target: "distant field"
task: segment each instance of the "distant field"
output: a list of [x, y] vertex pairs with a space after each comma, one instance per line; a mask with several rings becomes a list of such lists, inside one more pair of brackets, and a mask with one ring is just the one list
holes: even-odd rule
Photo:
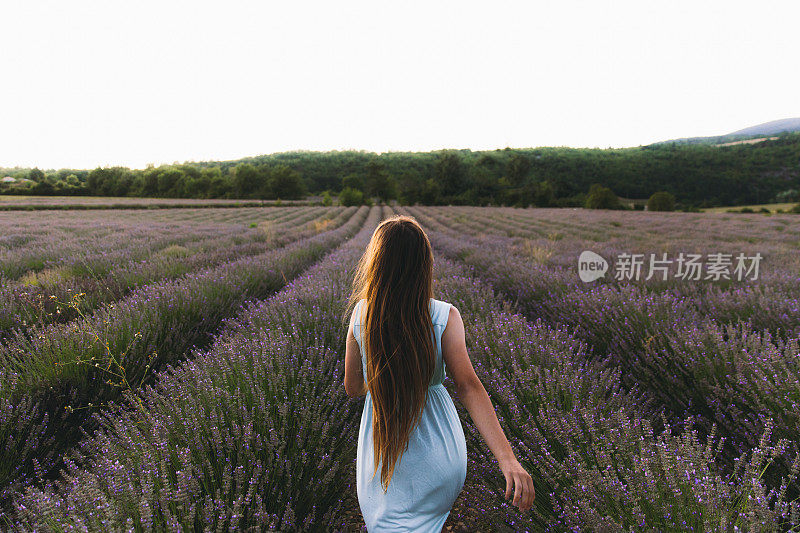
[[[504, 478], [448, 377], [443, 381], [454, 401], [467, 439], [468, 476], [447, 523], [447, 531], [732, 531], [773, 531], [759, 524], [786, 524], [800, 515], [796, 477], [787, 485], [783, 504], [763, 495], [793, 473], [794, 447], [769, 449], [779, 439], [800, 444], [800, 311], [800, 226], [797, 215], [452, 207], [302, 207], [274, 208], [0, 212], [0, 530], [25, 531], [287, 531], [362, 531], [355, 476], [356, 446], [364, 398], [350, 399], [344, 392], [345, 303], [355, 267], [380, 219], [396, 213], [411, 214], [423, 225], [434, 248], [434, 297], [453, 303], [463, 316], [470, 357], [518, 458], [536, 482], [536, 507], [523, 513], [503, 499]], [[674, 262], [647, 280], [649, 260], [697, 254], [705, 266], [719, 253], [737, 254], [762, 255], [758, 275], [742, 278], [679, 278]], [[584, 250], [612, 263], [604, 278], [582, 282], [576, 264]], [[622, 254], [645, 254], [640, 279], [614, 276]], [[733, 468], [740, 455], [747, 469]]]
[[728, 142], [714, 145], [720, 147], [725, 146], [731, 146], [745, 144], [754, 144], [762, 142], [768, 140], [775, 140], [780, 137], [774, 136], [772, 137], [763, 137], [754, 139], [750, 139]]
[[793, 208], [797, 203], [791, 203], [758, 204], [743, 206], [733, 206], [719, 207], [704, 209], [703, 212], [716, 213], [726, 212], [730, 209], [738, 210], [746, 207], [757, 211], [763, 208], [769, 209], [771, 212], [775, 213], [779, 209], [785, 212]]
[[[0, 195], [0, 209], [23, 209], [27, 208], [40, 209], [53, 208], [57, 209], [89, 207], [96, 209], [103, 208], [168, 207], [196, 207], [213, 206], [217, 207], [234, 206], [265, 206], [274, 205], [276, 201], [233, 199], [197, 199], [109, 197], [75, 196], [34, 196]], [[283, 200], [280, 204], [289, 205], [301, 205], [308, 202], [308, 200], [302, 201]]]

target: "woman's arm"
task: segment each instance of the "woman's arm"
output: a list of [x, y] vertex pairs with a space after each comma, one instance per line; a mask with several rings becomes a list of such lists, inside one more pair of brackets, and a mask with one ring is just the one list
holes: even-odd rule
[[363, 376], [361, 356], [359, 347], [353, 333], [353, 322], [352, 317], [348, 328], [346, 345], [345, 364], [345, 370], [344, 385], [346, 394], [350, 397], [357, 397], [366, 395], [368, 390], [365, 382]]
[[451, 306], [448, 322], [441, 339], [443, 356], [448, 374], [453, 380], [461, 400], [497, 461], [506, 479], [506, 499], [512, 495], [512, 486], [514, 497], [512, 503], [522, 510], [529, 510], [536, 496], [531, 476], [525, 471], [516, 458], [500, 425], [488, 394], [475, 372], [467, 352], [464, 327], [460, 313], [455, 307]]

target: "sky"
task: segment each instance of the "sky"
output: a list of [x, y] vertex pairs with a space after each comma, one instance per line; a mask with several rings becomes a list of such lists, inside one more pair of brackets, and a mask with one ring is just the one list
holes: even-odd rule
[[425, 151], [446, 148], [490, 149], [547, 146], [600, 147], [637, 146], [673, 138], [722, 134], [767, 121], [800, 116], [800, 30], [800, 1], [677, 0], [472, 2], [408, 1], [223, 1], [30, 1], [0, 3], [0, 167], [81, 168], [114, 165], [142, 168], [149, 164], [230, 159], [291, 150]]

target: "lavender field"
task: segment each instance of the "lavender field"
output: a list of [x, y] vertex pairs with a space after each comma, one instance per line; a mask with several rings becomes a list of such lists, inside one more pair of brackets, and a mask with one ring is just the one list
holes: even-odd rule
[[[193, 207], [232, 207], [273, 206], [277, 201], [257, 200], [246, 200], [183, 198], [110, 197], [106, 196], [40, 196], [6, 195], [0, 194], [0, 210], [43, 210], [66, 209], [125, 209]], [[283, 200], [277, 203], [288, 205], [306, 204], [308, 202], [296, 200]]]
[[[535, 479], [537, 494], [534, 508], [524, 514], [503, 498], [505, 480], [447, 377], [468, 440], [468, 480], [445, 528], [457, 531], [800, 531], [800, 217], [783, 215], [451, 207], [298, 207], [0, 212], [0, 529], [18, 531], [361, 531], [355, 483], [355, 450], [363, 399], [349, 399], [343, 389], [345, 332], [342, 317], [355, 264], [381, 218], [397, 213], [411, 214], [425, 227], [435, 249], [435, 297], [454, 303], [464, 318], [470, 356], [518, 458]], [[617, 279], [612, 271], [590, 283], [578, 277], [578, 256], [587, 249], [609, 260], [627, 254], [761, 255], [757, 277], [681, 279], [675, 263], [648, 279]]]

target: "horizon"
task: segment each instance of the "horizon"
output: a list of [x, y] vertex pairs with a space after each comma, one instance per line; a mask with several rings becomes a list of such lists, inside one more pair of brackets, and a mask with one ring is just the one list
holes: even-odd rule
[[476, 3], [381, 5], [364, 2], [279, 6], [230, 3], [223, 8], [209, 4], [145, 3], [123, 7], [83, 1], [0, 6], [0, 16], [13, 23], [0, 37], [3, 48], [10, 52], [0, 65], [7, 81], [0, 89], [0, 167], [52, 170], [123, 166], [133, 169], [174, 164], [228, 161], [287, 152], [427, 152], [445, 149], [478, 151], [554, 147], [612, 149], [633, 148], [673, 139], [722, 135], [763, 123], [800, 115], [800, 107], [794, 93], [800, 74], [789, 68], [789, 53], [800, 44], [793, 28], [800, 6], [784, 1], [770, 10], [753, 11], [745, 2], [676, 2], [665, 8], [628, 1], [611, 4], [579, 2], [539, 6], [516, 2], [496, 3], [490, 11]]
[[[126, 167], [132, 170], [145, 170], [151, 166], [158, 167], [165, 166], [236, 162], [245, 159], [252, 159], [292, 153], [335, 153], [352, 152], [381, 155], [386, 154], [421, 154], [442, 151], [459, 151], [486, 152], [508, 150], [531, 150], [557, 148], [571, 149], [606, 150], [622, 150], [649, 146], [643, 143], [643, 145], [615, 147], [551, 145], [529, 146], [512, 146], [493, 148], [447, 147], [430, 150], [389, 150], [378, 152], [370, 150], [352, 148], [324, 150], [304, 149], [292, 149], [283, 151], [254, 154], [228, 159], [189, 160], [154, 163], [150, 163], [140, 167], [134, 167], [118, 164], [82, 168], [74, 167], [24, 167], [20, 166], [12, 167], [0, 165], [0, 169], [13, 170], [38, 168], [43, 171], [74, 170], [81, 171], [104, 167]], [[694, 138], [693, 136], [664, 140], [663, 142], [668, 142]], [[753, 126], [764, 124], [774, 121], [767, 121]], [[656, 144], [662, 141], [655, 141], [649, 145]], [[712, 138], [718, 135], [711, 135]]]

